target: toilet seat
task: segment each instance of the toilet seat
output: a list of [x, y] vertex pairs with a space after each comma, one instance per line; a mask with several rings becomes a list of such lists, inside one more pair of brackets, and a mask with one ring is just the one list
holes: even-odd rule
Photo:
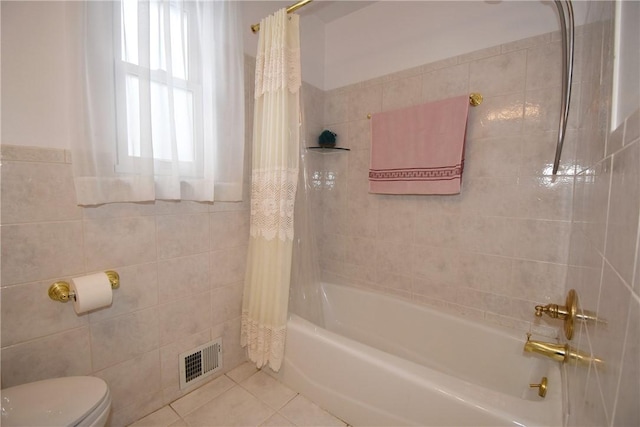
[[101, 379], [94, 377], [81, 376], [50, 379], [16, 386], [1, 390], [2, 411], [1, 416], [2, 424], [6, 426], [33, 426], [37, 425], [64, 426], [91, 425], [106, 412], [107, 417], [111, 402], [109, 390], [106, 383]]

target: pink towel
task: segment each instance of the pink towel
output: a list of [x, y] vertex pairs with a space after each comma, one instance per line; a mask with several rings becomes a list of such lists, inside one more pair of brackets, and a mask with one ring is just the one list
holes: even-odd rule
[[469, 101], [468, 95], [458, 97], [402, 109], [375, 114], [372, 118], [372, 135], [371, 158], [369, 177], [369, 189], [370, 193], [391, 194], [459, 194], [461, 189], [461, 181], [464, 159], [464, 147]]

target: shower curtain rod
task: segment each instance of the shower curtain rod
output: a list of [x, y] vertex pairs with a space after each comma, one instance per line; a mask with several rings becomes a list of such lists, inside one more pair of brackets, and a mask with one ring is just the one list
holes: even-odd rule
[[[300, 1], [287, 7], [286, 10], [287, 13], [291, 13], [313, 1], [314, 0], [302, 0]], [[260, 24], [258, 23], [256, 24], [251, 25], [251, 29], [253, 33], [257, 33], [260, 29]]]

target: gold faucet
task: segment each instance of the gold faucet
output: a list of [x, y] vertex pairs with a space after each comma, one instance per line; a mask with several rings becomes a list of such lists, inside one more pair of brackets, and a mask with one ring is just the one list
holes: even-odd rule
[[544, 306], [540, 305], [535, 305], [535, 315], [541, 318], [544, 312], [550, 317], [556, 319], [564, 320], [564, 327], [565, 337], [569, 340], [573, 339], [574, 329], [574, 324], [576, 320], [603, 323], [607, 324], [603, 319], [599, 319], [595, 313], [585, 310], [578, 310], [578, 297], [576, 292], [574, 289], [570, 289], [567, 294], [566, 300], [564, 306], [556, 304], [548, 304]]
[[602, 360], [591, 356], [580, 351], [572, 348], [567, 344], [557, 344], [539, 341], [530, 340], [531, 333], [527, 333], [527, 341], [524, 346], [524, 351], [541, 354], [554, 360], [565, 363], [569, 362], [574, 364], [587, 365], [591, 362], [598, 363], [604, 363]]
[[564, 328], [565, 336], [568, 340], [572, 339], [574, 331], [574, 321], [578, 313], [577, 298], [576, 290], [572, 289], [568, 292], [566, 299], [565, 306], [561, 306], [556, 304], [549, 304], [545, 306], [539, 305], [535, 305], [535, 315], [540, 318], [545, 313], [552, 318], [556, 318], [564, 320]]

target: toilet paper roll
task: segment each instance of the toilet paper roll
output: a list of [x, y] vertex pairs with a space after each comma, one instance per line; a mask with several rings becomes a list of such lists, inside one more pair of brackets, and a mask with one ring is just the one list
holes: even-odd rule
[[74, 310], [79, 314], [92, 310], [108, 306], [112, 304], [112, 289], [109, 279], [105, 273], [98, 273], [90, 275], [84, 276], [72, 279], [70, 286], [71, 291], [75, 293]]

